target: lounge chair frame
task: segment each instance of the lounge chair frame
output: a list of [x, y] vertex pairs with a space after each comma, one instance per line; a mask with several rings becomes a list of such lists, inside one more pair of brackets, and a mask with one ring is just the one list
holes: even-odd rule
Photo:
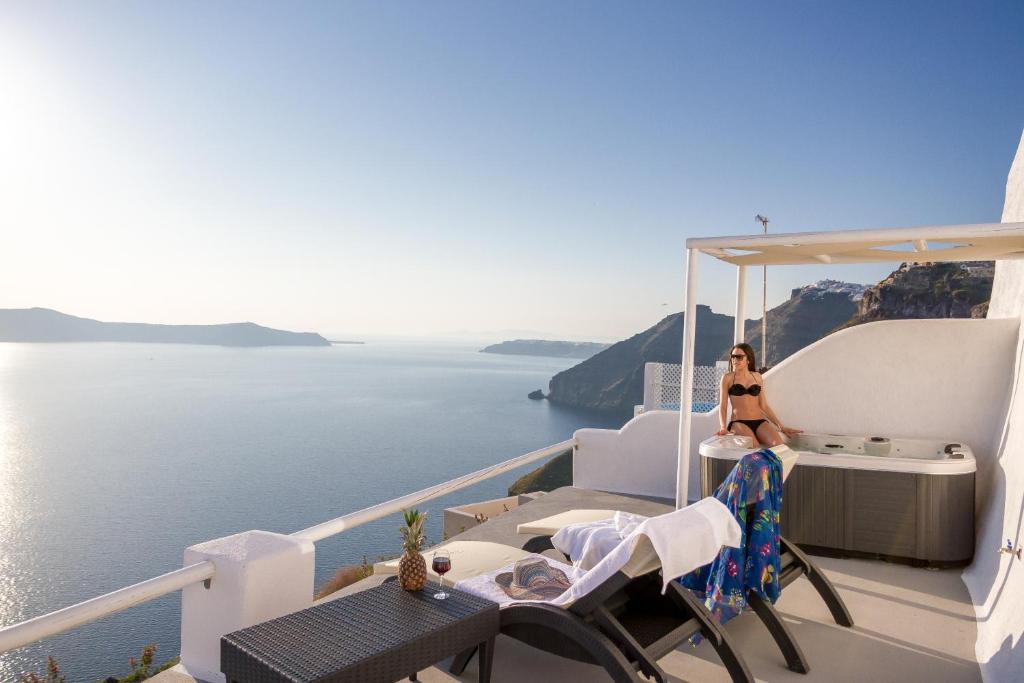
[[[852, 627], [854, 622], [843, 600], [829, 580], [811, 559], [793, 543], [784, 537], [780, 537], [780, 588], [783, 589], [801, 576], [806, 576], [824, 601], [836, 623], [846, 627]], [[747, 596], [748, 603], [768, 630], [786, 661], [787, 667], [792, 671], [805, 674], [809, 672], [810, 666], [795, 637], [772, 604], [751, 590]], [[529, 539], [522, 546], [525, 551], [539, 553], [554, 549], [550, 535], [539, 535]], [[688, 590], [678, 588], [695, 600]]]
[[[661, 594], [661, 576], [656, 570], [638, 577], [631, 577], [619, 571], [567, 608], [541, 603], [513, 603], [500, 609], [501, 633], [558, 656], [602, 666], [616, 683], [635, 683], [640, 680], [638, 673], [662, 683], [671, 680], [656, 661], [698, 633], [711, 643], [735, 683], [754, 683], [754, 678], [732, 639], [694, 595], [674, 582], [670, 583], [666, 596]], [[460, 653], [452, 662], [449, 672], [460, 675], [475, 652], [475, 648]]]

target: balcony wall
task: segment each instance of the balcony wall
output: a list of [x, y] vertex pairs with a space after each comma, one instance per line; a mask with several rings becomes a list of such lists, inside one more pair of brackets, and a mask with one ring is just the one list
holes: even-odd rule
[[[574, 434], [578, 444], [573, 455], [573, 484], [581, 488], [655, 497], [674, 500], [675, 496], [678, 450], [679, 412], [655, 410], [637, 415], [619, 430], [581, 429]], [[719, 427], [715, 413], [696, 413], [693, 417], [692, 440], [694, 453], [699, 442], [714, 433]], [[699, 499], [699, 463], [695, 461], [691, 463], [689, 499]]]
[[768, 401], [785, 424], [812, 432], [964, 441], [973, 449], [978, 460], [979, 498], [985, 495], [1004, 418], [1019, 324], [1014, 320], [889, 320], [862, 325], [835, 333], [793, 355], [766, 376]]
[[[1016, 548], [1024, 542], [1022, 527], [1024, 520], [1024, 325], [1024, 261], [999, 261], [996, 266], [993, 293], [988, 315], [990, 320], [999, 319], [1021, 327], [1016, 347], [1004, 360], [1004, 370], [1011, 382], [1006, 420], [994, 432], [994, 457], [990, 462], [988, 495], [981, 499], [975, 561], [963, 575], [976, 607], [978, 626], [976, 653], [985, 681], [1019, 680], [1024, 667], [1024, 563], [1009, 554], [998, 554], [995, 550], [1009, 539]], [[1024, 222], [1024, 134], [1008, 177], [1002, 222]]]

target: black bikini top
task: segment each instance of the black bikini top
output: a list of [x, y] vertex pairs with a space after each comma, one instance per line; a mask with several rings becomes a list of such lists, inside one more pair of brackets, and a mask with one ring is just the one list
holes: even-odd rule
[[744, 396], [742, 395], [758, 396], [761, 392], [761, 386], [755, 383], [748, 387], [746, 387], [739, 383], [735, 383], [729, 387], [728, 394], [732, 396]]

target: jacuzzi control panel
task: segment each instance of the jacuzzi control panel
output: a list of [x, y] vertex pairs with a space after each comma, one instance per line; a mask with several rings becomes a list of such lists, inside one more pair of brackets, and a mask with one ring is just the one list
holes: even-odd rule
[[[881, 436], [860, 436], [802, 433], [790, 439], [787, 446], [800, 454], [800, 464], [840, 468], [938, 474], [957, 474], [976, 471], [975, 457], [970, 448], [961, 442], [942, 440], [892, 438]], [[751, 438], [735, 435], [713, 436], [701, 442], [699, 451], [702, 456], [720, 459], [736, 460], [754, 448]]]

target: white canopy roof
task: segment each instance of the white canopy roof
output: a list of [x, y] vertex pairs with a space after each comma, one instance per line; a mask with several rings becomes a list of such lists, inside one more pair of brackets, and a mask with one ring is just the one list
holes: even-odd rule
[[692, 395], [696, 312], [697, 254], [704, 253], [737, 266], [737, 281], [735, 342], [743, 341], [743, 331], [746, 266], [758, 265], [842, 264], [909, 261], [922, 262], [944, 262], [988, 260], [1024, 259], [1024, 222], [1011, 223], [973, 224], [821, 232], [693, 238], [687, 240], [687, 271], [683, 327], [682, 376], [680, 386], [680, 411], [677, 480], [677, 508], [688, 504], [692, 412], [690, 408]]
[[903, 261], [936, 262], [1015, 259], [1024, 259], [1024, 223], [991, 223], [821, 232], [693, 238], [687, 240], [686, 246], [738, 266], [756, 265], [841, 264]]

